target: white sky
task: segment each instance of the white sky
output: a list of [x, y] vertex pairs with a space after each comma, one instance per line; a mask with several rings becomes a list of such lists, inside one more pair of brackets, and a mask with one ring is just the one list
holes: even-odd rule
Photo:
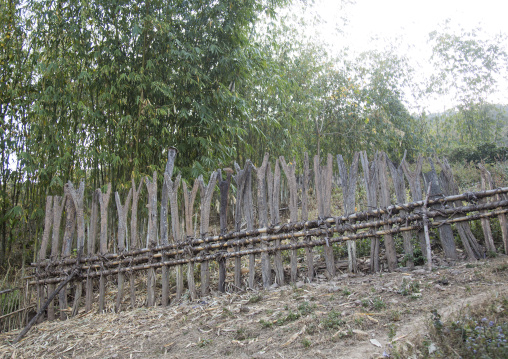
[[[354, 52], [386, 48], [388, 44], [396, 44], [400, 52], [410, 58], [412, 64], [423, 79], [429, 72], [429, 58], [431, 54], [431, 49], [427, 42], [429, 32], [439, 29], [446, 19], [450, 19], [452, 28], [458, 28], [471, 29], [480, 26], [486, 34], [493, 36], [500, 33], [508, 33], [508, 3], [498, 0], [473, 1], [469, 0], [428, 0], [424, 1], [402, 0], [356, 0], [354, 4], [342, 5], [341, 0], [316, 0], [315, 10], [325, 22], [318, 31], [326, 38], [332, 51], [347, 47]], [[429, 99], [428, 103], [423, 105], [430, 111], [442, 111], [445, 107], [450, 109], [450, 99]], [[500, 103], [508, 103], [507, 85], [504, 81], [502, 88], [488, 100]], [[346, 18], [347, 22], [345, 26], [340, 18]], [[337, 28], [343, 29], [343, 33], [338, 33]]]

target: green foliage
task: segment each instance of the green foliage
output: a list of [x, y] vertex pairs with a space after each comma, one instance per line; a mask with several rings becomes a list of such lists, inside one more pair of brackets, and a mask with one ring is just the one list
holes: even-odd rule
[[470, 162], [477, 163], [481, 162], [492, 163], [499, 161], [504, 161], [508, 160], [508, 147], [499, 147], [494, 143], [484, 143], [473, 147], [469, 146], [463, 146], [456, 148], [452, 150], [449, 159], [454, 162]]
[[326, 318], [323, 319], [321, 323], [325, 329], [338, 329], [343, 326], [345, 322], [341, 317], [341, 312], [339, 311], [332, 310], [327, 314]]

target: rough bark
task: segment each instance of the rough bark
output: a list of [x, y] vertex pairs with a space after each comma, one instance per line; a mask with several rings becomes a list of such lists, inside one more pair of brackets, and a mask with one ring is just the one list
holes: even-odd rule
[[[355, 212], [355, 200], [356, 188], [358, 173], [358, 165], [359, 153], [355, 152], [352, 163], [350, 167], [349, 174], [342, 155], [337, 155], [337, 161], [339, 169], [339, 175], [341, 179], [341, 185], [343, 194], [345, 211], [346, 215], [349, 215]], [[356, 243], [353, 241], [347, 241], [348, 255], [348, 267], [350, 272], [356, 273], [358, 270], [356, 256]]]
[[[200, 186], [201, 205], [200, 222], [200, 234], [201, 238], [205, 238], [208, 234], [209, 229], [210, 207], [213, 194], [217, 180], [218, 172], [214, 171], [211, 175], [207, 186], [205, 184], [202, 175], [198, 179]], [[209, 261], [203, 261], [201, 264], [201, 296], [204, 296], [208, 295], [210, 282]], [[203, 251], [203, 255], [207, 255], [208, 251]]]
[[[258, 227], [266, 227], [268, 224], [267, 205], [266, 184], [266, 179], [268, 163], [269, 154], [265, 153], [262, 164], [259, 168], [254, 168], [257, 176], [257, 183], [258, 191], [257, 195], [258, 211]], [[271, 284], [271, 270], [269, 254], [266, 252], [262, 252], [261, 257], [262, 275], [263, 287], [268, 288]], [[266, 248], [269, 246], [265, 241], [261, 243], [262, 248]]]
[[[379, 187], [380, 189], [380, 203], [381, 207], [388, 207], [390, 204], [390, 200], [389, 185], [387, 179], [386, 160], [385, 156], [381, 154], [378, 163], [377, 161]], [[395, 245], [393, 237], [390, 233], [384, 236], [384, 241], [386, 253], [388, 268], [391, 273], [396, 269], [397, 265], [397, 259]], [[389, 229], [386, 225], [384, 229]]]
[[[367, 206], [368, 211], [378, 208], [377, 204], [378, 182], [378, 172], [377, 168], [378, 154], [376, 153], [373, 161], [369, 164], [368, 158], [366, 152], [362, 151], [360, 154], [364, 177], [364, 179], [367, 197]], [[379, 264], [379, 237], [373, 237], [371, 240], [370, 263], [370, 268], [371, 272], [379, 272], [380, 269]]]
[[[126, 249], [127, 237], [127, 217], [131, 199], [133, 190], [132, 187], [129, 191], [127, 198], [123, 206], [122, 204], [119, 193], [115, 191], [115, 196], [118, 218], [117, 244], [118, 252], [123, 253]], [[121, 308], [121, 304], [123, 296], [124, 280], [124, 274], [119, 272], [117, 280], [117, 291], [116, 306], [115, 308], [116, 312], [119, 312]]]
[[[310, 175], [309, 164], [309, 157], [307, 152], [305, 152], [304, 157], [303, 179], [302, 190], [302, 221], [308, 221], [308, 207], [309, 195], [308, 197]], [[314, 279], [314, 274], [313, 251], [312, 247], [306, 247], [305, 249], [307, 261], [307, 277], [310, 282]], [[311, 242], [311, 237], [306, 236], [304, 240], [307, 244]]]
[[[398, 204], [403, 204], [407, 202], [406, 194], [406, 190], [404, 178], [404, 174], [402, 166], [402, 163], [405, 159], [405, 153], [401, 163], [397, 168], [395, 165], [386, 154], [386, 160], [389, 166], [394, 186], [396, 196]], [[403, 240], [403, 245], [405, 256], [405, 265], [410, 268], [414, 268], [414, 264], [413, 247], [411, 242], [412, 234], [411, 232], [402, 232]], [[407, 213], [405, 211], [401, 211], [401, 215], [405, 215]]]
[[[271, 225], [279, 225], [280, 221], [279, 205], [280, 199], [280, 183], [281, 185], [280, 177], [281, 173], [280, 172], [279, 159], [277, 159], [275, 165], [273, 175], [270, 166], [267, 167], [267, 179], [268, 183], [267, 187], [268, 191], [268, 204], [270, 212]], [[280, 286], [284, 284], [284, 273], [281, 249], [276, 249], [274, 256], [275, 282]], [[280, 239], [275, 242], [275, 247], [280, 247]]]
[[[486, 218], [481, 219], [481, 223], [487, 250], [491, 253], [496, 253], [496, 251], [489, 219]], [[492, 178], [490, 172], [486, 169], [484, 165], [480, 163], [478, 166], [480, 170], [481, 176], [481, 190], [484, 191], [488, 189], [492, 189], [493, 185], [492, 184]], [[484, 199], [480, 199], [480, 203], [484, 203], [488, 200]]]
[[[324, 166], [320, 166], [320, 158], [316, 155], [314, 158], [314, 164], [315, 184], [318, 207], [318, 215], [321, 220], [331, 216], [331, 199], [332, 179], [333, 159], [331, 154], [328, 154], [327, 159], [327, 164]], [[336, 273], [333, 251], [333, 247], [327, 243], [324, 247], [324, 255], [328, 273], [333, 277]]]
[[[193, 236], [192, 220], [193, 214], [193, 209], [195, 200], [199, 186], [199, 182], [196, 178], [192, 189], [190, 192], [187, 188], [187, 185], [185, 181], [183, 183], [184, 201], [185, 217], [185, 228], [187, 240], [190, 240]], [[195, 300], [197, 296], [196, 293], [194, 277], [194, 262], [189, 262], [187, 266], [187, 279], [189, 291], [190, 296], [191, 300]]]
[[[146, 185], [148, 193], [148, 236], [147, 243], [148, 249], [157, 245], [157, 178], [157, 174], [154, 170], [153, 175], [153, 179], [147, 176], [145, 180]], [[147, 306], [155, 306], [155, 272], [153, 268], [149, 268], [147, 275]]]
[[[227, 176], [225, 180], [223, 179], [221, 169], [218, 172], [219, 181], [220, 197], [220, 206], [219, 210], [220, 220], [220, 228], [221, 236], [227, 232], [227, 214], [228, 194], [230, 186], [232, 175], [231, 171], [227, 171]], [[224, 256], [220, 256], [218, 260], [219, 268], [219, 279], [218, 290], [221, 292], [225, 292], [226, 268], [226, 260]]]
[[[288, 165], [285, 160], [283, 156], [280, 156], [279, 159], [282, 167], [287, 179], [289, 185], [290, 195], [289, 205], [290, 215], [290, 219], [291, 223], [296, 223], [298, 220], [298, 206], [297, 204], [298, 198], [296, 176], [295, 172], [296, 168], [294, 161]], [[290, 279], [292, 283], [296, 282], [298, 273], [297, 268], [297, 250], [293, 248], [290, 252]], [[291, 238], [291, 243], [295, 244], [297, 239]]]

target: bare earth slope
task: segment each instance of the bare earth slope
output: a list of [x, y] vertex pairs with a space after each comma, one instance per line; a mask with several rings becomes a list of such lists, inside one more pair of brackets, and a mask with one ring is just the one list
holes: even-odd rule
[[426, 333], [432, 310], [436, 310], [445, 318], [455, 315], [467, 306], [488, 305], [491, 298], [508, 296], [508, 256], [470, 264], [461, 263], [453, 267], [437, 269], [430, 273], [421, 269], [411, 272], [384, 273], [380, 275], [340, 274], [333, 280], [287, 286], [267, 291], [214, 295], [193, 303], [185, 302], [165, 308], [141, 308], [116, 314], [82, 314], [66, 321], [45, 322], [33, 328], [21, 342], [14, 346], [8, 344], [17, 333], [0, 333], [0, 352], [2, 358], [68, 358], [223, 358], [378, 358], [390, 352], [392, 344], [399, 347], [410, 346]]

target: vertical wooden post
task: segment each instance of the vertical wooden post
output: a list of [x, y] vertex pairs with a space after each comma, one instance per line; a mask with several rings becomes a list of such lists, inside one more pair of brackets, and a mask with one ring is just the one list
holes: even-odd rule
[[[192, 220], [193, 214], [193, 209], [195, 200], [199, 186], [199, 182], [196, 178], [192, 190], [188, 192], [186, 181], [183, 182], [184, 201], [185, 221], [185, 228], [187, 240], [190, 240], [193, 236]], [[190, 261], [187, 266], [187, 279], [191, 301], [197, 299], [194, 277], [194, 262]]]
[[[483, 257], [483, 251], [476, 238], [471, 230], [469, 222], [459, 222], [454, 224], [458, 232], [467, 255], [469, 260], [476, 260]], [[440, 178], [444, 188], [446, 195], [459, 195], [459, 190], [454, 179], [451, 167], [445, 157], [442, 160], [436, 158], [442, 169]], [[450, 204], [457, 207], [462, 206], [462, 201], [456, 201]]]
[[[269, 164], [267, 168], [267, 179], [268, 201], [268, 205], [270, 212], [271, 225], [279, 225], [280, 223], [279, 205], [280, 197], [280, 172], [279, 159], [277, 159], [275, 165], [274, 172], [273, 175]], [[282, 258], [282, 254], [280, 249], [276, 249], [274, 256], [275, 282], [281, 287], [284, 283], [284, 272]], [[279, 240], [275, 240], [275, 247], [279, 248], [281, 241]]]
[[[211, 201], [217, 180], [218, 172], [214, 171], [211, 175], [207, 186], [205, 184], [202, 175], [198, 179], [200, 186], [200, 194], [201, 198], [200, 203], [201, 207], [200, 220], [200, 234], [201, 238], [205, 238], [208, 234], [209, 228], [209, 222]], [[201, 264], [201, 296], [205, 296], [208, 295], [210, 282], [209, 261], [203, 261]], [[208, 251], [203, 251], [203, 255], [207, 255]]]
[[[95, 253], [95, 247], [98, 230], [97, 224], [98, 220], [98, 196], [95, 190], [92, 195], [92, 199], [90, 220], [88, 237], [87, 246], [87, 255], [92, 257]], [[93, 279], [87, 276], [86, 280], [85, 297], [85, 311], [88, 312], [91, 310], [93, 302]]]
[[[84, 244], [84, 234], [85, 230], [84, 225], [84, 193], [85, 185], [83, 180], [80, 184], [79, 189], [74, 189], [74, 188], [71, 182], [69, 182], [65, 185], [68, 189], [68, 191], [76, 209], [77, 229], [77, 244], [78, 260], [83, 252]], [[79, 307], [82, 291], [82, 282], [80, 278], [76, 284], [75, 296], [74, 301], [72, 312], [73, 317], [78, 313]]]
[[[310, 175], [309, 164], [309, 157], [307, 152], [305, 152], [304, 157], [303, 179], [302, 192], [302, 221], [308, 221], [308, 195]], [[307, 260], [307, 277], [309, 281], [313, 281], [314, 277], [313, 252], [313, 247], [305, 247], [305, 251]], [[306, 236], [304, 240], [308, 243], [312, 240], [310, 236]]]
[[[242, 211], [243, 213], [245, 208], [246, 192], [246, 185], [248, 180], [251, 175], [251, 163], [248, 159], [243, 170], [239, 166], [235, 161], [235, 167], [237, 174], [233, 178], [237, 186], [237, 194], [235, 208], [235, 231], [241, 231], [242, 215]], [[234, 277], [235, 287], [240, 290], [241, 286], [241, 257], [237, 256], [235, 259], [235, 268]], [[235, 245], [235, 251], [239, 251], [240, 247]]]
[[[62, 248], [62, 258], [66, 258], [70, 257], [71, 253], [71, 247], [76, 225], [76, 212], [74, 204], [66, 187], [64, 187], [64, 191], [66, 198], [65, 213], [66, 211], [66, 221], [63, 239]], [[59, 294], [59, 305], [61, 309], [67, 309], [68, 305], [67, 300], [67, 284], [62, 289]], [[60, 312], [60, 319], [64, 321], [67, 317], [66, 311], [62, 310]]]
[[[296, 178], [296, 174], [295, 173], [296, 167], [295, 163], [287, 164], [283, 156], [280, 156], [279, 159], [282, 167], [287, 179], [289, 185], [290, 193], [289, 207], [290, 211], [290, 220], [292, 224], [296, 223], [298, 220], [298, 207], [297, 202], [298, 198]], [[291, 282], [296, 282], [298, 273], [297, 268], [297, 249], [290, 249], [290, 263], [291, 269], [290, 273], [291, 277]], [[296, 244], [296, 240], [294, 237], [290, 239], [292, 244]]]
[[[314, 168], [315, 180], [316, 194], [318, 206], [318, 215], [321, 220], [331, 216], [331, 199], [332, 179], [333, 159], [331, 154], [328, 154], [326, 166], [320, 166], [320, 158], [317, 154], [314, 158]], [[335, 277], [336, 271], [334, 260], [333, 247], [328, 244], [324, 246], [324, 254], [327, 270], [331, 277]]]
[[[422, 201], [422, 193], [421, 180], [420, 180], [422, 169], [423, 161], [423, 157], [419, 156], [416, 162], [416, 166], [414, 171], [410, 170], [409, 166], [404, 157], [401, 163], [402, 168], [407, 179], [409, 184], [411, 195], [412, 201]], [[426, 251], [426, 243], [424, 231], [420, 230], [418, 232], [418, 237], [422, 254], [425, 258], [427, 256]]]
[[[337, 161], [339, 169], [339, 175], [341, 179], [341, 184], [344, 201], [344, 207], [346, 216], [355, 212], [355, 200], [356, 188], [358, 173], [358, 165], [359, 153], [355, 151], [352, 163], [350, 167], [349, 175], [342, 155], [337, 155]], [[355, 273], [357, 272], [356, 248], [356, 241], [347, 240], [348, 256], [348, 265], [349, 271]]]
[[[161, 196], [160, 230], [161, 241], [162, 245], [169, 245], [168, 211], [168, 206], [170, 198], [170, 193], [173, 185], [170, 180], [173, 173], [175, 160], [177, 153], [177, 149], [171, 146], [168, 150], [168, 159], [166, 165]], [[161, 306], [167, 306], [169, 302], [169, 266], [163, 266], [161, 270], [162, 291], [161, 298]], [[167, 256], [163, 254], [163, 261], [168, 260]]]
[[[257, 175], [257, 183], [258, 191], [257, 195], [258, 209], [258, 226], [261, 228], [266, 227], [268, 223], [266, 187], [265, 183], [268, 163], [269, 154], [265, 153], [262, 164], [259, 168], [254, 168]], [[268, 288], [271, 284], [271, 269], [268, 251], [263, 251], [261, 254], [262, 278], [264, 288]], [[261, 241], [261, 248], [267, 249], [268, 245], [265, 241]]]
[[[179, 242], [181, 241], [181, 236], [179, 219], [178, 202], [178, 190], [181, 180], [181, 174], [178, 175], [173, 183], [170, 176], [167, 172], [164, 175], [164, 180], [167, 184], [169, 189], [169, 195], [171, 214], [171, 228], [174, 241]], [[184, 266], [180, 265], [175, 266], [176, 278], [176, 295], [175, 299], [178, 300], [180, 299], [183, 293], [183, 267]]]
[[[452, 229], [449, 224], [444, 224], [439, 227], [439, 235], [440, 241], [445, 253], [446, 257], [453, 260], [457, 260], [457, 254], [455, 246], [454, 237]], [[424, 173], [424, 178], [427, 184], [431, 182], [430, 199], [435, 198], [444, 195], [440, 185], [434, 165], [433, 161], [429, 159], [432, 169], [430, 172]], [[437, 220], [442, 220], [446, 218], [440, 216], [435, 218]], [[440, 205], [435, 205], [430, 208], [435, 208]]]
[[[41, 241], [41, 245], [38, 256], [39, 261], [46, 259], [47, 247], [48, 247], [49, 239], [51, 233], [51, 229], [53, 221], [53, 196], [47, 196], [46, 201], [45, 220], [43, 236]], [[37, 287], [38, 297], [38, 301], [37, 306], [39, 312], [46, 300], [45, 290], [44, 285], [40, 284]], [[42, 321], [45, 317], [42, 315], [40, 320]]]
[[[481, 223], [486, 245], [487, 251], [492, 253], [496, 253], [496, 249], [495, 247], [489, 218], [482, 218]], [[484, 191], [488, 189], [492, 189], [492, 178], [490, 172], [486, 169], [484, 165], [480, 163], [478, 166], [480, 170], [481, 176], [481, 190]], [[480, 199], [480, 203], [486, 203], [487, 199]], [[488, 211], [481, 211], [481, 213], [485, 213]]]
[[[402, 163], [405, 159], [406, 154], [405, 152], [401, 164], [396, 168], [393, 162], [386, 156], [386, 160], [388, 164], [392, 178], [394, 186], [396, 197], [399, 204], [405, 204], [407, 199], [406, 194], [406, 189], [404, 179], [404, 175], [402, 167]], [[405, 231], [402, 232], [404, 252], [405, 254], [405, 263], [408, 268], [414, 268], [414, 264], [413, 247], [411, 241], [412, 236], [412, 232]], [[401, 216], [405, 215], [407, 212], [403, 210], [400, 213]]]
[[[378, 172], [377, 168], [378, 154], [376, 153], [374, 158], [370, 165], [368, 159], [366, 152], [362, 151], [360, 154], [363, 171], [367, 197], [367, 210], [371, 211], [377, 207], [378, 178]], [[380, 268], [379, 263], [379, 237], [372, 237], [371, 241], [370, 262], [370, 268], [371, 272], [379, 272]]]
[[[218, 171], [219, 175], [220, 203], [220, 229], [221, 235], [226, 234], [227, 230], [227, 210], [228, 194], [231, 181], [232, 173], [231, 169], [226, 169], [227, 176], [226, 180], [223, 179], [221, 170]], [[218, 288], [220, 292], [225, 292], [226, 266], [226, 260], [224, 257], [220, 257], [218, 261], [219, 267], [219, 281]]]
[[[145, 180], [146, 185], [148, 193], [148, 205], [147, 207], [149, 211], [148, 216], [148, 248], [156, 247], [157, 241], [157, 193], [157, 173], [158, 172], [154, 171], [152, 180], [147, 176]], [[155, 305], [155, 272], [154, 268], [149, 268], [147, 275], [147, 300], [146, 302], [148, 307]]]
[[[51, 250], [51, 260], [53, 261], [58, 259], [59, 253], [59, 248], [60, 226], [62, 215], [66, 197], [54, 196], [53, 201], [53, 209], [52, 213], [53, 215], [52, 222], [53, 222]], [[48, 320], [55, 320], [55, 299], [49, 305], [47, 310], [48, 316]], [[48, 294], [51, 294], [55, 289], [55, 284], [48, 284]]]
[[[99, 245], [100, 249], [100, 253], [103, 255], [107, 253], [108, 249], [107, 242], [107, 211], [110, 199], [111, 191], [111, 182], [107, 186], [107, 191], [105, 195], [100, 189], [97, 190], [97, 194], [99, 198], [100, 212], [101, 216], [100, 235], [100, 241]], [[99, 281], [99, 313], [103, 313], [105, 306], [105, 293], [106, 277], [101, 274]]]
[[[134, 178], [132, 178], [132, 189], [133, 193], [132, 197], [131, 220], [131, 224], [130, 249], [137, 249], [139, 245], [139, 236], [137, 227], [138, 223], [137, 216], [137, 211], [139, 199], [139, 195], [143, 184], [144, 178], [142, 177], [136, 191], [136, 184]], [[135, 272], [131, 271], [129, 276], [130, 282], [130, 294], [131, 308], [135, 308], [136, 303], [135, 292]]]
[[[391, 205], [390, 200], [389, 185], [387, 180], [386, 159], [382, 153], [377, 163], [378, 171], [378, 177], [380, 189], [380, 203], [381, 207], [387, 207]], [[397, 259], [395, 245], [393, 237], [391, 234], [384, 235], [384, 239], [388, 268], [390, 272], [394, 271], [397, 266]], [[385, 224], [384, 228], [389, 230], [390, 226], [386, 225]]]
[[[126, 250], [127, 222], [127, 216], [129, 208], [133, 190], [134, 189], [130, 188], [127, 198], [123, 206], [121, 203], [119, 192], [115, 192], [115, 197], [118, 216], [118, 229], [117, 233], [118, 237], [117, 247], [120, 254]], [[115, 311], [119, 312], [121, 308], [121, 304], [123, 296], [124, 280], [124, 272], [119, 271], [117, 283], [118, 287]]]
[[[249, 173], [246, 180], [244, 193], [243, 200], [243, 210], [247, 226], [247, 231], [252, 231], [254, 228], [253, 200], [252, 195], [252, 171], [253, 167], [252, 162], [248, 161], [249, 163]], [[249, 254], [249, 266], [248, 285], [250, 288], [254, 288], [255, 272], [255, 254], [251, 253], [253, 254]], [[253, 245], [249, 243], [248, 248], [252, 249]]]

